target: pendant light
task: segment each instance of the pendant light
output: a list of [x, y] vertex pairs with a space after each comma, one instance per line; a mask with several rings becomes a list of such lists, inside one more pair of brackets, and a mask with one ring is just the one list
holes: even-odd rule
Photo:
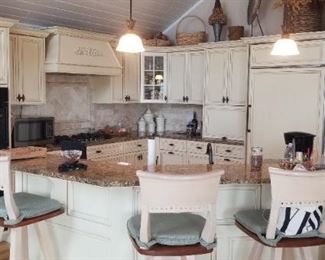
[[284, 12], [283, 25], [282, 30], [283, 32], [280, 39], [276, 41], [271, 52], [271, 55], [276, 56], [291, 56], [298, 55], [300, 54], [298, 49], [297, 44], [293, 39], [290, 39], [287, 22], [287, 13], [288, 3], [289, 2], [285, 1], [284, 6]]
[[143, 44], [141, 38], [136, 34], [133, 31], [134, 26], [136, 21], [132, 19], [132, 0], [130, 0], [130, 17], [128, 21], [128, 31], [126, 34], [122, 35], [120, 39], [117, 47], [116, 50], [120, 52], [132, 53], [136, 53], [143, 52], [144, 50]]

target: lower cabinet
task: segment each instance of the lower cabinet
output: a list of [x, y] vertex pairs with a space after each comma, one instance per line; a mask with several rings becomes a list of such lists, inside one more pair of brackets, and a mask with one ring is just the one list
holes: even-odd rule
[[163, 165], [176, 165], [187, 164], [186, 155], [187, 154], [183, 152], [173, 151], [160, 151], [160, 164]]

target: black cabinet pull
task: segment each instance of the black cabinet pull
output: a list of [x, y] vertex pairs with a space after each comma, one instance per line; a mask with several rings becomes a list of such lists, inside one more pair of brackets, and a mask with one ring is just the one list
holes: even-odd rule
[[196, 147], [196, 148], [201, 150], [203, 148], [201, 147]]
[[19, 102], [21, 101], [22, 97], [21, 98], [20, 94], [18, 94], [17, 99]]
[[141, 147], [142, 147], [142, 144], [139, 144], [136, 146]]
[[185, 100], [185, 96], [183, 96], [183, 102], [185, 102], [186, 98]]
[[229, 153], [233, 151], [230, 150], [229, 149], [225, 150], [225, 152]]
[[142, 155], [138, 155], [137, 158], [138, 160], [142, 160], [142, 157], [141, 159]]
[[125, 97], [125, 101], [127, 102], [131, 100], [129, 99], [131, 99], [129, 95], [127, 95]]
[[167, 153], [173, 155], [175, 153], [173, 152], [169, 152]]
[[160, 156], [156, 156], [156, 160], [155, 164], [158, 165], [159, 157]]
[[101, 150], [97, 150], [96, 153], [98, 154], [103, 152]]
[[189, 100], [188, 96], [186, 96], [185, 99], [186, 102], [190, 101]]
[[230, 162], [232, 160], [225, 158], [224, 161]]
[[229, 101], [229, 97], [225, 97], [227, 98], [225, 99], [227, 104]]
[[23, 103], [25, 100], [25, 95], [23, 93], [22, 98]]
[[164, 100], [167, 102], [168, 99], [166, 95], [164, 98]]
[[226, 100], [225, 97], [222, 97], [222, 101], [224, 104]]
[[169, 146], [174, 146], [174, 144], [170, 143]]

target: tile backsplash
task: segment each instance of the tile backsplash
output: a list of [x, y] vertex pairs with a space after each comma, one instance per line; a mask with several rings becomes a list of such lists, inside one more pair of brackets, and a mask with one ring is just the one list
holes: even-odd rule
[[152, 104], [92, 104], [91, 99], [91, 90], [87, 76], [81, 75], [53, 74], [47, 74], [46, 99], [46, 104], [37, 106], [13, 106], [12, 112], [14, 116], [55, 116], [55, 135], [70, 134], [102, 128], [108, 125], [112, 126], [120, 124], [133, 130], [137, 130], [137, 122], [140, 116], [149, 108], [155, 115], [162, 113], [166, 119], [166, 130], [171, 131], [185, 131], [187, 123], [192, 119], [193, 111], [197, 111], [198, 121], [202, 121], [202, 106], [192, 105]]

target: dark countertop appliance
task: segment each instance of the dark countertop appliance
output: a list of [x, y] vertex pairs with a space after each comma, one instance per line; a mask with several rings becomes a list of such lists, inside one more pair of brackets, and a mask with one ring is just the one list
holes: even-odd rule
[[21, 118], [16, 118], [13, 133], [12, 139], [13, 147], [30, 146], [28, 145], [37, 146], [43, 146], [54, 142], [54, 117], [23, 117]]

